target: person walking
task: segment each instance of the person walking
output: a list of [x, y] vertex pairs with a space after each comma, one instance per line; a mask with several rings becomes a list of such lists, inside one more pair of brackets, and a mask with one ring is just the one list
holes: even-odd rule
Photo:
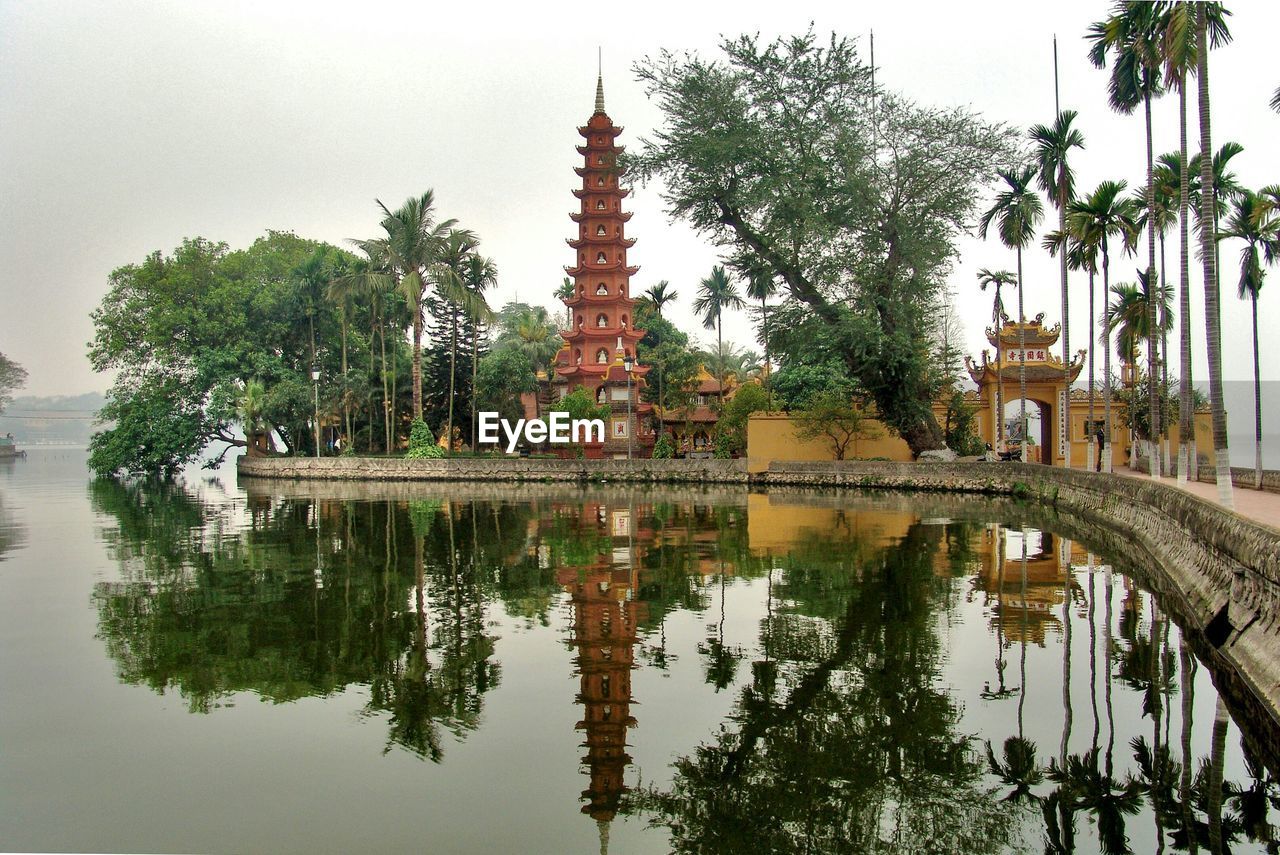
[[1105, 433], [1100, 423], [1096, 428], [1095, 441], [1097, 446], [1096, 453], [1096, 467], [1095, 471], [1101, 472], [1102, 453], [1105, 443]]

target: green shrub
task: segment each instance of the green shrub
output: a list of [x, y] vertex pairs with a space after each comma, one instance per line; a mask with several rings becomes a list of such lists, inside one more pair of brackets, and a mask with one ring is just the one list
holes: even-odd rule
[[675, 452], [674, 444], [669, 433], [664, 431], [655, 442], [653, 450], [652, 457], [656, 459], [673, 459]]
[[721, 433], [716, 436], [714, 457], [717, 459], [731, 459], [734, 447], [733, 437], [726, 433]]
[[433, 434], [425, 422], [416, 418], [411, 425], [408, 450], [404, 456], [408, 459], [432, 459], [444, 457], [446, 452], [435, 441]]

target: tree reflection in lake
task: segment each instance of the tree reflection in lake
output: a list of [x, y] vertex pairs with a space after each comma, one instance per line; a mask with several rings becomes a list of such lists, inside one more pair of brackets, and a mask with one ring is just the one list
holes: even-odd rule
[[[617, 817], [638, 816], [662, 833], [658, 848], [692, 852], [785, 851], [982, 852], [1277, 851], [1271, 816], [1280, 794], [1260, 758], [1234, 748], [1223, 703], [1212, 716], [1213, 690], [1170, 616], [1134, 579], [1030, 520], [1000, 526], [956, 504], [930, 517], [848, 498], [777, 501], [767, 496], [550, 491], [521, 503], [440, 486], [372, 501], [250, 494], [245, 501], [207, 503], [181, 488], [96, 482], [90, 487], [93, 505], [111, 524], [101, 532], [120, 568], [119, 579], [95, 587], [99, 632], [123, 681], [181, 695], [193, 712], [208, 713], [248, 692], [277, 704], [359, 688], [365, 718], [387, 728], [386, 747], [440, 763], [459, 740], [480, 738], [520, 632], [555, 629], [563, 646], [520, 653], [559, 660], [573, 674], [579, 751], [547, 775], [580, 775], [579, 804], [606, 844]], [[641, 672], [675, 676], [690, 710], [716, 709], [720, 726], [708, 731], [646, 732]], [[519, 703], [560, 710], [568, 699], [561, 691], [521, 696]], [[633, 757], [663, 745], [641, 782]]]

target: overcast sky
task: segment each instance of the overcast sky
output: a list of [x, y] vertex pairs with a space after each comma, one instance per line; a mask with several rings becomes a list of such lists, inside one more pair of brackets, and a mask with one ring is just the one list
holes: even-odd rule
[[[598, 4], [586, 15], [581, 4], [356, 4], [237, 2], [0, 2], [0, 350], [29, 369], [28, 394], [71, 394], [107, 388], [108, 380], [91, 372], [84, 350], [93, 332], [88, 315], [105, 293], [110, 270], [198, 235], [243, 248], [270, 228], [337, 243], [377, 233], [375, 198], [391, 204], [434, 187], [439, 210], [477, 232], [502, 274], [496, 303], [512, 298], [550, 305], [571, 250], [576, 129], [592, 113], [598, 44], [602, 49], [608, 113], [626, 129], [620, 142], [632, 147], [661, 120], [631, 71], [632, 63], [663, 48], [713, 53], [720, 34], [820, 32], [862, 37], [874, 27], [880, 84], [932, 106], [968, 105], [988, 118], [1024, 127], [1053, 119], [1052, 37], [1059, 37], [1062, 104], [1076, 110], [1089, 147], [1076, 158], [1085, 190], [1107, 177], [1141, 183], [1145, 163], [1142, 119], [1112, 114], [1105, 103], [1106, 74], [1088, 65], [1083, 33], [1107, 4], [806, 4], [698, 3]], [[1234, 44], [1212, 55], [1214, 145], [1232, 138], [1246, 147], [1232, 165], [1247, 187], [1279, 182], [1280, 117], [1266, 106], [1280, 78], [1269, 58], [1280, 23], [1280, 4], [1234, 3]], [[640, 239], [629, 257], [641, 266], [633, 293], [665, 277], [679, 290], [675, 320], [701, 336], [689, 307], [697, 283], [717, 260], [713, 248], [684, 224], [669, 222], [655, 187], [636, 189], [629, 234]], [[993, 240], [964, 239], [953, 275], [971, 354], [980, 352], [991, 303], [974, 282], [978, 267], [1013, 267], [1013, 255]], [[1252, 377], [1248, 308], [1235, 294], [1238, 246], [1224, 246], [1224, 365], [1228, 380]], [[1057, 266], [1042, 251], [1032, 249], [1025, 260], [1028, 313], [1060, 319]], [[1263, 378], [1280, 381], [1280, 284], [1262, 291]], [[1155, 104], [1156, 153], [1177, 147], [1176, 97]], [[1073, 346], [1085, 345], [1086, 283], [1079, 277], [1073, 287]], [[1197, 379], [1204, 379], [1203, 308], [1194, 300]], [[726, 337], [745, 344], [752, 335], [741, 315], [726, 321]], [[1134, 263], [1115, 263], [1116, 278], [1132, 280]], [[1170, 237], [1169, 261], [1177, 265], [1176, 233]]]

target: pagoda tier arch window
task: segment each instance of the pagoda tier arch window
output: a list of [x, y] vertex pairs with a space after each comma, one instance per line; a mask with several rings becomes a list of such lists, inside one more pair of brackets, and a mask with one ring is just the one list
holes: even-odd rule
[[576, 326], [580, 327], [583, 326], [583, 318], [581, 314], [576, 317]]
[[597, 328], [608, 328], [608, 318], [606, 314], [602, 313], [597, 316], [596, 323]]
[[596, 210], [605, 210], [606, 206], [604, 200], [598, 200], [596, 206]]
[[599, 264], [607, 264], [607, 259], [605, 252], [600, 252], [597, 254], [596, 263]]
[[582, 354], [581, 349], [575, 349], [574, 353], [575, 357], [575, 365], [581, 365], [582, 361]]
[[598, 177], [597, 185], [601, 187], [606, 186], [606, 181], [604, 176]]
[[606, 162], [604, 154], [597, 154], [597, 164], [601, 165], [605, 165]]
[[596, 292], [596, 296], [608, 296], [608, 288], [605, 282], [600, 282], [597, 287]]
[[603, 224], [599, 224], [596, 231], [596, 236], [607, 236], [606, 228]]
[[596, 353], [596, 364], [608, 364], [608, 353], [606, 348], [599, 348]]
[[596, 403], [605, 403], [606, 399], [606, 387], [602, 385], [596, 389]]
[[626, 328], [628, 324], [628, 316], [625, 314], [621, 316], [621, 327]]

